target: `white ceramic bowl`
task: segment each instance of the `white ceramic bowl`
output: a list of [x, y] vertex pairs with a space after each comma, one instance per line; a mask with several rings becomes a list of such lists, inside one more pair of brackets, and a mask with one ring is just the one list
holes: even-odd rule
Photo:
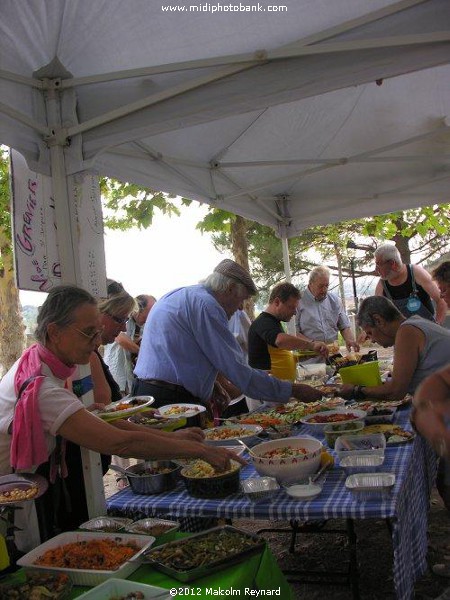
[[[286, 438], [262, 443], [252, 448], [252, 452], [249, 456], [253, 464], [255, 469], [260, 475], [265, 476], [275, 477], [280, 484], [288, 479], [301, 478], [316, 473], [320, 465], [321, 457], [322, 443], [318, 440], [312, 437], [305, 436]], [[287, 447], [297, 449], [304, 448], [306, 452], [288, 458], [262, 457], [266, 452], [282, 448]]]

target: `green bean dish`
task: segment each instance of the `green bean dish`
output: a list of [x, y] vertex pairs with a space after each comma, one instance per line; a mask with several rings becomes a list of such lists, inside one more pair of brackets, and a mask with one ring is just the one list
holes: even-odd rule
[[[217, 566], [217, 570], [225, 568], [234, 563], [244, 559], [247, 555], [261, 551], [265, 546], [265, 540], [229, 526], [217, 528], [198, 534], [186, 539], [168, 543], [154, 549], [149, 550], [146, 554], [146, 558], [157, 568], [176, 577], [176, 572], [180, 574], [185, 573], [187, 577], [180, 579], [185, 581], [211, 573], [211, 566]], [[189, 574], [195, 576], [190, 578]]]

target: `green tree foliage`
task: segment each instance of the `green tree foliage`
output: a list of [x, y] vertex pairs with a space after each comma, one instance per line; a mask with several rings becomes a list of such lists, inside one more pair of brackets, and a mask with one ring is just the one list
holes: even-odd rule
[[[344, 277], [350, 276], [350, 256], [354, 257], [355, 277], [374, 275], [373, 253], [377, 246], [387, 241], [395, 242], [405, 262], [424, 263], [437, 259], [450, 248], [450, 239], [444, 234], [450, 230], [450, 204], [442, 204], [324, 226], [313, 227], [306, 230], [299, 236], [288, 241], [292, 276], [294, 280], [304, 279], [313, 266], [321, 264], [327, 265], [333, 272]], [[267, 291], [284, 278], [282, 250], [279, 238], [271, 228], [248, 221], [247, 236], [249, 258], [252, 273], [262, 289]], [[214, 233], [213, 242], [217, 250], [224, 251], [230, 247], [230, 225], [234, 216], [214, 208], [198, 227]], [[349, 241], [365, 246], [365, 250], [356, 252], [346, 248]]]
[[[101, 178], [100, 187], [104, 211], [104, 220], [106, 228], [125, 231], [133, 227], [141, 229], [146, 229], [152, 225], [155, 208], [166, 214], [179, 216], [179, 211], [174, 203], [169, 201], [176, 196], [156, 191], [149, 188], [142, 188], [136, 185], [106, 178]], [[190, 202], [183, 198], [185, 204]]]
[[7, 149], [0, 146], [0, 268], [2, 272], [4, 268], [4, 261], [5, 255], [11, 253], [11, 229], [10, 206], [9, 175], [9, 158]]
[[18, 291], [15, 285], [11, 237], [10, 199], [9, 176], [9, 157], [6, 149], [0, 146], [0, 307], [0, 376], [12, 365], [21, 353], [25, 342], [23, 323], [21, 317]]

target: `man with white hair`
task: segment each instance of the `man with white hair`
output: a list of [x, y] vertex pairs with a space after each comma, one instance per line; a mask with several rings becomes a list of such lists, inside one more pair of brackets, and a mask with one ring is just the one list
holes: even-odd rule
[[213, 392], [214, 384], [219, 373], [246, 395], [266, 401], [287, 402], [291, 396], [306, 402], [320, 399], [320, 392], [309, 386], [280, 380], [260, 370], [249, 367], [233, 334], [228, 327], [228, 321], [244, 301], [257, 293], [257, 289], [248, 271], [230, 259], [225, 259], [216, 266], [213, 272], [200, 284], [177, 289], [167, 294], [157, 302], [151, 312], [145, 328], [135, 371], [137, 378], [133, 393], [139, 395], [150, 395], [154, 397], [156, 407], [172, 403], [187, 402], [208, 405]]
[[420, 265], [403, 264], [399, 250], [392, 244], [383, 244], [377, 248], [374, 254], [375, 258], [375, 269], [380, 278], [376, 286], [375, 295], [384, 296], [392, 301], [406, 318], [415, 315], [434, 321], [440, 324], [444, 321], [447, 309], [446, 302], [441, 298], [439, 289], [429, 273]]
[[297, 309], [296, 320], [297, 333], [314, 340], [331, 344], [337, 341], [339, 331], [342, 335], [348, 350], [359, 351], [359, 346], [355, 340], [349, 319], [338, 295], [329, 291], [330, 277], [330, 270], [323, 266], [317, 266], [311, 270], [307, 289], [303, 293]]

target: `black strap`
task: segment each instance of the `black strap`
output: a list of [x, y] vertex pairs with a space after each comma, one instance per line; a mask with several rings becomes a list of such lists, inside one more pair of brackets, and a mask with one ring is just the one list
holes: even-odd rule
[[418, 296], [418, 290], [415, 281], [414, 270], [412, 265], [408, 264], [407, 267], [408, 271], [411, 275], [412, 291], [413, 294], [417, 296]]
[[[409, 264], [408, 263], [407, 268], [408, 273], [411, 277], [412, 291], [409, 295], [409, 296], [413, 295], [418, 296], [418, 290], [416, 285], [413, 266]], [[382, 284], [384, 292], [386, 297], [395, 303], [393, 298], [387, 286], [386, 280], [382, 280]]]
[[24, 381], [20, 387], [16, 401], [15, 405], [16, 404], [17, 404], [23, 393], [29, 384], [33, 381], [39, 376], [37, 375], [33, 375]]

